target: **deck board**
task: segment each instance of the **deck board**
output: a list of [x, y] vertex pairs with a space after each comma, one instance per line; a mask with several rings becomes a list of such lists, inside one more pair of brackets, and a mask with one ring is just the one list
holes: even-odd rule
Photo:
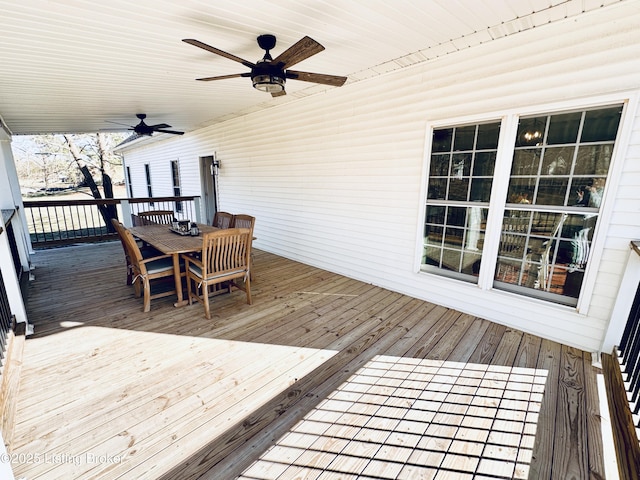
[[256, 250], [252, 306], [244, 303], [242, 291], [212, 297], [212, 320], [206, 320], [200, 304], [174, 309], [172, 297], [153, 300], [148, 314], [125, 282], [124, 260], [119, 242], [41, 250], [34, 257], [36, 279], [30, 287], [27, 307], [37, 332], [25, 342], [12, 448], [15, 455], [38, 455], [39, 462], [14, 462], [15, 476], [33, 479], [196, 479], [378, 478], [383, 479], [437, 478], [590, 478], [603, 472], [595, 372], [586, 353], [478, 318]]

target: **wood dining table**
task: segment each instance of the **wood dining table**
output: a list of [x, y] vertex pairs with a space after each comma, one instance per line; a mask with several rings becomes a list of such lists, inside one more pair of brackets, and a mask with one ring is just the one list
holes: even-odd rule
[[129, 230], [133, 236], [145, 243], [150, 245], [164, 254], [171, 255], [173, 261], [174, 277], [177, 295], [177, 302], [173, 305], [177, 307], [186, 305], [189, 301], [184, 299], [181, 280], [180, 254], [198, 252], [202, 250], [203, 241], [202, 234], [218, 230], [218, 228], [204, 224], [198, 224], [199, 235], [195, 236], [189, 235], [182, 235], [172, 231], [170, 225], [153, 224], [131, 227]]

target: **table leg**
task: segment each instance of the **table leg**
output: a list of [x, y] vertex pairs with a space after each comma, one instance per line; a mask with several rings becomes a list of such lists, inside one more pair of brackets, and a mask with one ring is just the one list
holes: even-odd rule
[[182, 287], [180, 266], [179, 257], [179, 253], [172, 254], [174, 273], [174, 278], [176, 289], [177, 298], [177, 302], [174, 303], [174, 307], [181, 307], [188, 304], [188, 300], [183, 299], [183, 292]]

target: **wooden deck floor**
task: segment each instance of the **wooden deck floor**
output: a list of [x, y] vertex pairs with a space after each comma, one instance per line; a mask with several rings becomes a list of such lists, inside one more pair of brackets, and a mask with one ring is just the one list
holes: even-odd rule
[[254, 304], [247, 305], [242, 291], [213, 298], [211, 321], [205, 320], [202, 305], [174, 309], [171, 297], [152, 301], [151, 313], [142, 313], [142, 303], [125, 284], [125, 267], [119, 242], [46, 250], [34, 255], [35, 277], [29, 290], [28, 310], [37, 332], [26, 340], [14, 435], [10, 442], [15, 476], [27, 479], [311, 479], [573, 479], [604, 478], [595, 370], [587, 353], [451, 310], [259, 251], [255, 255]]

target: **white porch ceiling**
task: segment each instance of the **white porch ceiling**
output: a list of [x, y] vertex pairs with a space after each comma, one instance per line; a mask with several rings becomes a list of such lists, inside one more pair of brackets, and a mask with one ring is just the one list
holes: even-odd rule
[[327, 49], [293, 67], [297, 70], [347, 76], [352, 83], [556, 21], [560, 21], [606, 5], [637, 0], [373, 0], [147, 0], [0, 0], [0, 115], [12, 134], [25, 134], [122, 130], [111, 122], [134, 126], [136, 113], [147, 113], [149, 124], [166, 123], [187, 132], [228, 118], [334, 88], [291, 80], [287, 82], [287, 96], [276, 98], [253, 89], [249, 77], [198, 83], [194, 78], [245, 72], [247, 67], [182, 42], [182, 38], [194, 38], [255, 63], [264, 53], [257, 45], [256, 36], [269, 32], [277, 36], [274, 57], [307, 34]]

